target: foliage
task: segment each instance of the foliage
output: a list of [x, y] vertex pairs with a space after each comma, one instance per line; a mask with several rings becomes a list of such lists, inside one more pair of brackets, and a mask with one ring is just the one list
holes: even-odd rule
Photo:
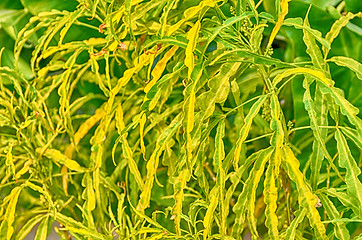
[[241, 239], [249, 235], [254, 239], [357, 239], [361, 236], [362, 204], [361, 166], [362, 126], [359, 110], [362, 106], [361, 23], [360, 1], [270, 0], [259, 1], [245, 0], [148, 0], [68, 0], [4, 1], [0, 4], [1, 45], [0, 89], [0, 239], [23, 239], [37, 225], [36, 239], [46, 239], [52, 225], [57, 222], [55, 230], [62, 239], [188, 239]]

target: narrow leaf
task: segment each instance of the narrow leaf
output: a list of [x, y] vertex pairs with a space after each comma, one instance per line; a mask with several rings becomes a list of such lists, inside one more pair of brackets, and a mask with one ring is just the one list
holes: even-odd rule
[[250, 109], [248, 114], [247, 115], [244, 119], [244, 124], [242, 128], [240, 130], [234, 153], [234, 159], [233, 163], [235, 169], [238, 169], [238, 164], [240, 156], [242, 145], [249, 133], [251, 125], [255, 116], [259, 113], [260, 109], [264, 103], [267, 98], [267, 95], [263, 95], [257, 100]]
[[[320, 194], [319, 196], [323, 206], [326, 211], [328, 216], [331, 220], [340, 218], [340, 214], [336, 207], [335, 207], [333, 203], [328, 197], [323, 194]], [[345, 223], [341, 222], [333, 222], [334, 228], [334, 232], [336, 237], [341, 240], [347, 240], [351, 239], [350, 236], [349, 232], [346, 227]]]
[[360, 210], [360, 215], [362, 215], [362, 184], [358, 177], [360, 175], [361, 171], [353, 157], [348, 146], [345, 138], [338, 128], [335, 134], [335, 138], [337, 142], [337, 147], [339, 154], [339, 163], [340, 167], [347, 169], [346, 170], [345, 180], [347, 185], [347, 192], [351, 199]]
[[189, 31], [187, 34], [187, 38], [188, 42], [186, 49], [185, 56], [185, 64], [188, 68], [188, 76], [189, 80], [191, 78], [191, 74], [193, 70], [195, 64], [194, 53], [193, 53], [196, 47], [197, 40], [198, 38], [199, 32], [201, 25], [200, 21], [199, 19]]
[[270, 48], [278, 32], [281, 27], [285, 17], [288, 13], [289, 9], [288, 3], [292, 0], [281, 0], [280, 6], [281, 8], [281, 12], [279, 15], [278, 20], [272, 31], [270, 36], [269, 39], [268, 43], [267, 48]]
[[342, 56], [335, 56], [327, 60], [335, 63], [340, 66], [348, 67], [351, 70], [355, 72], [358, 78], [358, 79], [362, 80], [362, 64], [359, 62], [351, 58]]
[[291, 180], [293, 180], [296, 184], [299, 196], [299, 204], [307, 210], [307, 214], [310, 223], [314, 230], [315, 236], [317, 240], [321, 239], [324, 240], [328, 240], [328, 237], [326, 235], [326, 230], [323, 224], [322, 224], [320, 215], [316, 208], [317, 201], [318, 197], [313, 194], [309, 185], [306, 181], [302, 173], [299, 169], [300, 164], [298, 160], [294, 155], [290, 147], [286, 146], [283, 149], [283, 158], [285, 165], [285, 169], [287, 173]]

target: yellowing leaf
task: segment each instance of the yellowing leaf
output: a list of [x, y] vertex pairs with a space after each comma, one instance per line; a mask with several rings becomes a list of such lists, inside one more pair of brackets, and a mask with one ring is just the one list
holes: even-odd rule
[[358, 79], [362, 80], [362, 64], [354, 59], [342, 56], [335, 56], [331, 58], [327, 61], [331, 61], [340, 66], [348, 67], [350, 70], [354, 71], [358, 78]]
[[203, 93], [196, 98], [197, 103], [204, 114], [203, 119], [209, 118], [213, 114], [215, 107], [215, 103], [223, 103], [227, 98], [229, 93], [230, 87], [230, 80], [234, 74], [238, 71], [241, 64], [240, 62], [229, 62], [231, 63], [226, 63], [221, 66], [220, 72], [213, 77], [208, 81], [208, 85], [210, 89], [209, 91]]
[[270, 237], [270, 239], [278, 240], [279, 238], [278, 223], [278, 218], [276, 214], [277, 205], [278, 193], [275, 183], [275, 174], [274, 176], [275, 171], [273, 170], [274, 164], [270, 164], [267, 169], [266, 173], [266, 177], [264, 183], [264, 201], [266, 205], [265, 213], [266, 219], [265, 223], [268, 228], [268, 233]]
[[215, 186], [211, 191], [209, 195], [210, 199], [209, 200], [210, 202], [205, 215], [203, 222], [203, 224], [205, 228], [203, 234], [203, 239], [206, 240], [208, 237], [208, 235], [211, 230], [212, 224], [214, 217], [214, 213], [216, 208], [218, 204], [218, 196], [219, 192], [217, 188]]
[[[307, 50], [306, 51], [311, 58], [313, 66], [318, 67], [316, 68], [323, 69], [324, 67], [324, 62], [323, 57], [318, 45], [316, 44], [314, 36], [308, 31], [304, 29], [303, 30], [303, 40], [306, 46], [307, 46]], [[305, 18], [303, 26], [310, 27], [308, 19], [309, 10]]]
[[305, 208], [304, 208], [297, 210], [295, 213], [296, 218], [294, 219], [288, 228], [285, 235], [285, 239], [295, 239], [295, 237], [298, 225], [303, 221], [307, 211]]
[[273, 29], [268, 42], [267, 48], [271, 47], [272, 43], [276, 36], [279, 31], [280, 27], [281, 27], [285, 17], [288, 13], [288, 3], [292, 0], [281, 0], [280, 5], [281, 9], [281, 13], [280, 14], [277, 22], [274, 28]]
[[14, 187], [8, 196], [4, 199], [4, 203], [8, 202], [8, 206], [7, 206], [5, 214], [2, 219], [4, 219], [3, 220], [0, 226], [0, 239], [9, 240], [10, 240], [12, 236], [14, 231], [14, 227], [12, 225], [14, 221], [15, 217], [15, 213], [16, 207], [20, 193], [21, 193], [22, 187]]
[[190, 178], [190, 172], [186, 169], [184, 169], [176, 178], [174, 184], [174, 193], [173, 198], [175, 199], [175, 203], [173, 207], [172, 212], [174, 219], [176, 231], [177, 235], [181, 235], [181, 226], [180, 228], [182, 210], [182, 206], [184, 199], [184, 189], [186, 186], [187, 182]]
[[309, 185], [306, 181], [303, 174], [299, 169], [299, 162], [292, 151], [287, 145], [283, 149], [283, 159], [285, 163], [286, 168], [285, 169], [290, 179], [296, 183], [297, 188], [299, 195], [299, 204], [307, 210], [307, 214], [310, 223], [314, 230], [315, 236], [317, 240], [321, 239], [324, 240], [328, 240], [328, 237], [326, 235], [326, 230], [324, 226], [321, 221], [321, 218], [317, 209], [316, 210], [316, 205], [318, 201], [318, 197], [313, 194]]
[[[78, 162], [75, 161], [70, 159], [58, 150], [54, 149], [47, 149], [44, 154], [46, 157], [52, 160], [61, 164], [63, 164], [68, 168], [72, 170], [80, 172], [84, 172], [88, 170], [87, 169], [83, 167], [80, 166]], [[40, 152], [40, 149], [37, 149], [38, 152]]]
[[[162, 75], [166, 67], [167, 62], [172, 58], [179, 47], [177, 46], [173, 46], [164, 56], [161, 60], [158, 61], [151, 74], [152, 78], [152, 80], [145, 86], [144, 91], [147, 94], [154, 85], [155, 85]], [[156, 100], [154, 103], [155, 104], [150, 104], [148, 108], [150, 112], [156, 106], [157, 102]], [[144, 99], [144, 103], [145, 102], [148, 100], [147, 95], [146, 95]]]
[[213, 0], [203, 0], [196, 6], [187, 8], [184, 13], [184, 18], [179, 21], [175, 24], [171, 26], [170, 25], [166, 31], [166, 35], [169, 36], [170, 36], [176, 31], [186, 22], [190, 19], [192, 18], [198, 13], [205, 7], [214, 7], [215, 4]]
[[145, 93], [148, 93], [149, 91], [156, 83], [160, 78], [166, 67], [167, 62], [173, 57], [179, 47], [177, 46], [173, 46], [170, 50], [166, 52], [162, 59], [159, 60], [155, 66], [151, 74], [152, 78], [152, 79], [146, 86], [144, 90]]
[[186, 48], [185, 59], [185, 64], [188, 68], [188, 76], [189, 80], [191, 78], [191, 74], [193, 70], [194, 66], [194, 56], [193, 51], [195, 50], [197, 41], [198, 35], [201, 25], [200, 21], [199, 19], [189, 31], [187, 34], [187, 39], [189, 40]]
[[140, 120], [139, 125], [140, 123], [140, 140], [141, 152], [143, 155], [145, 159], [145, 150], [146, 152], [144, 141], [144, 127], [147, 119], [146, 114], [147, 113], [140, 113], [142, 114]]
[[233, 227], [233, 235], [240, 235], [243, 230], [245, 219], [245, 213], [247, 210], [248, 214], [249, 222], [253, 229], [249, 229], [252, 231], [254, 237], [258, 235], [258, 234], [255, 228], [255, 219], [254, 215], [256, 194], [256, 190], [259, 183], [261, 177], [264, 172], [266, 163], [268, 162], [273, 152], [273, 148], [269, 146], [269, 148], [258, 151], [260, 152], [249, 174], [249, 176], [245, 183], [241, 194], [239, 194], [237, 201], [233, 208], [233, 212], [236, 214], [235, 221]]
[[125, 132], [123, 135], [122, 131], [125, 127], [124, 121], [123, 118], [123, 114], [122, 105], [118, 104], [116, 111], [116, 125], [118, 129], [118, 133], [122, 136], [120, 136], [122, 145], [123, 154], [126, 159], [127, 159], [128, 165], [130, 171], [133, 175], [137, 183], [140, 190], [142, 191], [144, 187], [144, 183], [143, 181], [136, 162], [135, 161], [133, 157], [133, 153], [131, 149], [127, 140], [127, 135]]
[[114, 51], [118, 46], [118, 42], [119, 41], [115, 40], [108, 46], [109, 51]]
[[156, 146], [150, 158], [147, 163], [146, 167], [147, 171], [146, 182], [145, 182], [143, 190], [140, 195], [140, 199], [137, 206], [137, 211], [143, 212], [149, 205], [153, 184], [157, 170], [159, 162], [159, 158], [163, 151], [165, 147], [166, 142], [170, 139], [181, 124], [181, 119], [182, 115], [178, 114], [171, 123], [159, 136], [157, 140]]
[[[357, 16], [360, 17], [362, 17], [362, 12], [355, 14], [348, 12], [345, 16], [341, 16], [338, 20], [334, 22], [329, 32], [326, 34], [325, 38], [331, 45], [334, 40], [339, 34], [342, 28], [346, 26], [349, 22], [349, 21]], [[323, 50], [325, 56], [327, 56], [328, 53], [330, 49], [328, 49], [324, 47]]]
[[39, 226], [37, 230], [36, 236], [35, 236], [34, 240], [46, 240], [48, 235], [48, 227], [49, 217], [45, 217], [47, 218], [43, 219]]
[[28, 160], [24, 163], [23, 168], [22, 168], [16, 173], [15, 178], [16, 179], [18, 179], [27, 172], [28, 172], [28, 171], [30, 167], [33, 162], [34, 161], [30, 159]]
[[88, 212], [89, 215], [93, 209], [94, 211], [96, 205], [96, 201], [95, 194], [93, 186], [93, 181], [89, 173], [86, 173], [83, 178], [82, 184], [85, 188], [83, 192], [82, 197], [85, 201], [85, 208]]
[[281, 73], [276, 76], [273, 81], [273, 85], [275, 86], [284, 78], [292, 75], [307, 74], [312, 76], [320, 80], [321, 82], [330, 87], [334, 85], [334, 82], [330, 79], [326, 77], [324, 73], [320, 71], [302, 67], [296, 67], [298, 68], [293, 68], [285, 70]]
[[21, 228], [17, 233], [15, 240], [21, 240], [25, 239], [34, 227], [45, 218], [49, 216], [45, 215], [41, 216], [36, 215], [36, 216], [28, 220], [27, 221]]
[[249, 133], [252, 122], [255, 117], [259, 112], [264, 102], [267, 98], [267, 95], [264, 95], [258, 99], [253, 105], [250, 109], [248, 114], [247, 115], [244, 120], [244, 124], [240, 130], [238, 140], [237, 140], [235, 149], [234, 154], [234, 161], [233, 161], [235, 170], [236, 169], [238, 169], [238, 163], [240, 156], [242, 145]]
[[337, 147], [339, 155], [339, 166], [346, 169], [345, 181], [347, 186], [347, 192], [350, 197], [352, 202], [354, 202], [357, 207], [360, 211], [359, 215], [362, 216], [362, 184], [358, 177], [361, 173], [361, 170], [357, 163], [354, 159], [352, 155], [346, 140], [338, 128], [335, 134], [335, 138], [337, 142]]

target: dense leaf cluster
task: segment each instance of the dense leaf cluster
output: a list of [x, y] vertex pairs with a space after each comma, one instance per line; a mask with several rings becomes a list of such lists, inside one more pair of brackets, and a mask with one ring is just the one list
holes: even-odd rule
[[361, 175], [362, 123], [359, 112], [362, 104], [361, 8], [359, 1], [217, 0], [23, 0], [0, 2], [0, 239], [24, 239], [32, 229], [36, 228], [36, 239], [47, 239], [52, 227], [62, 239], [256, 239], [359, 239], [362, 230], [359, 224], [362, 219], [362, 192]]

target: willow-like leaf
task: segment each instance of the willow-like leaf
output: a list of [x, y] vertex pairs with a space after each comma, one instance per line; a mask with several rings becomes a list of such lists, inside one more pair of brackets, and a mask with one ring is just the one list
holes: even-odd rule
[[184, 199], [184, 189], [191, 176], [189, 171], [186, 169], [182, 171], [181, 171], [179, 175], [175, 180], [174, 185], [174, 194], [173, 196], [175, 200], [175, 205], [174, 205], [172, 210], [173, 216], [174, 222], [175, 220], [176, 233], [177, 235], [181, 235], [181, 229], [180, 225], [181, 221], [182, 207]]
[[130, 172], [132, 173], [137, 183], [139, 188], [142, 190], [144, 187], [144, 183], [137, 165], [133, 157], [133, 153], [131, 149], [127, 140], [127, 134], [123, 134], [122, 132], [125, 128], [125, 124], [123, 118], [123, 114], [122, 105], [118, 104], [115, 117], [116, 119], [116, 126], [120, 135], [122, 146], [123, 154], [124, 156], [127, 160]]
[[213, 158], [214, 164], [218, 168], [217, 172], [217, 176], [216, 185], [219, 186], [219, 203], [221, 210], [220, 212], [221, 216], [221, 235], [226, 235], [226, 231], [227, 217], [228, 214], [227, 209], [224, 202], [225, 194], [226, 171], [223, 167], [223, 162], [225, 158], [225, 152], [223, 139], [225, 136], [225, 120], [221, 120], [219, 124], [218, 125], [216, 134], [215, 139], [215, 150]]
[[288, 228], [287, 227], [286, 233], [284, 239], [295, 239], [296, 234], [298, 225], [303, 221], [305, 216], [307, 212], [307, 209], [303, 208], [295, 212], [295, 214], [294, 214], [296, 217], [292, 222]]
[[210, 88], [210, 90], [202, 94], [195, 99], [204, 114], [204, 119], [208, 118], [213, 114], [215, 107], [215, 103], [222, 103], [226, 100], [229, 93], [230, 87], [230, 79], [237, 71], [241, 63], [225, 63], [221, 68], [219, 73], [209, 80], [208, 85]]
[[345, 168], [346, 172], [345, 180], [347, 185], [347, 192], [352, 199], [351, 200], [356, 206], [356, 207], [360, 209], [360, 215], [362, 215], [362, 184], [358, 178], [361, 172], [361, 171], [354, 159], [349, 148], [346, 140], [338, 128], [335, 134], [335, 138], [337, 142], [337, 147], [339, 154], [339, 163], [340, 167]]
[[35, 236], [34, 240], [46, 240], [48, 235], [48, 228], [49, 220], [49, 216], [47, 216], [47, 217], [43, 219], [41, 223], [40, 223]]
[[329, 196], [337, 198], [344, 206], [350, 209], [354, 212], [354, 214], [360, 217], [361, 219], [362, 215], [359, 213], [361, 212], [360, 210], [351, 197], [346, 193], [345, 189], [342, 189], [331, 188], [323, 190], [323, 194], [325, 194]]
[[191, 74], [193, 70], [195, 63], [194, 53], [193, 53], [196, 47], [197, 42], [200, 29], [201, 25], [201, 21], [197, 21], [187, 34], [188, 43], [186, 48], [185, 57], [185, 64], [188, 68], [188, 76], [189, 80], [191, 78]]
[[285, 17], [288, 13], [289, 9], [288, 3], [292, 0], [281, 0], [280, 4], [281, 10], [281, 12], [278, 18], [278, 20], [272, 31], [268, 41], [267, 48], [270, 48], [278, 32], [281, 27]]
[[340, 128], [340, 129], [346, 137], [347, 137], [355, 143], [357, 147], [360, 147], [358, 148], [362, 149], [362, 139], [358, 137], [358, 134], [356, 130], [348, 127], [342, 127], [344, 128]]
[[0, 239], [9, 240], [12, 238], [14, 231], [13, 223], [15, 219], [15, 212], [20, 193], [21, 193], [23, 187], [19, 186], [14, 188], [13, 188], [10, 194], [5, 198], [3, 202], [8, 204], [7, 208], [0, 226]]
[[43, 219], [49, 217], [46, 215], [42, 215], [44, 216], [36, 216], [28, 220], [21, 228], [18, 232], [15, 239], [17, 240], [21, 240], [25, 239], [28, 235], [38, 223], [42, 221]]
[[359, 109], [354, 106], [341, 95], [337, 88], [333, 87], [331, 87], [321, 84], [320, 87], [322, 93], [325, 94], [330, 94], [331, 96], [335, 101], [335, 102], [340, 108], [343, 115], [347, 116], [348, 120], [357, 128], [358, 135], [361, 139], [362, 135], [362, 120], [357, 116], [359, 112]]
[[362, 64], [359, 62], [351, 58], [342, 56], [334, 56], [331, 58], [327, 60], [333, 62], [337, 65], [347, 67], [354, 72], [358, 78], [358, 79], [362, 80]]
[[214, 213], [218, 204], [219, 196], [219, 191], [217, 187], [215, 187], [210, 191], [209, 198], [209, 205], [206, 212], [205, 216], [203, 220], [204, 230], [203, 235], [203, 239], [205, 240], [207, 239], [212, 227], [212, 223], [214, 218]]
[[328, 240], [328, 238], [326, 235], [326, 230], [323, 224], [322, 224], [320, 215], [316, 208], [316, 205], [318, 201], [316, 196], [313, 194], [309, 185], [306, 181], [302, 173], [299, 169], [300, 164], [298, 160], [294, 155], [290, 147], [286, 146], [283, 149], [283, 161], [285, 164], [285, 169], [287, 173], [291, 180], [295, 182], [298, 190], [299, 197], [298, 197], [300, 205], [307, 210], [307, 214], [310, 223], [314, 230], [315, 236], [317, 240], [321, 239]]
[[165, 147], [166, 141], [170, 139], [175, 133], [178, 128], [181, 124], [181, 114], [178, 114], [171, 123], [161, 134], [158, 138], [155, 149], [152, 153], [150, 158], [148, 161], [146, 166], [147, 170], [147, 175], [143, 190], [140, 195], [140, 199], [137, 206], [136, 210], [142, 212], [149, 206], [151, 193], [152, 188], [159, 162], [159, 158]]
[[215, 4], [213, 0], [203, 0], [196, 6], [194, 6], [187, 9], [183, 14], [184, 18], [180, 20], [175, 24], [171, 26], [168, 27], [166, 31], [166, 36], [170, 36], [176, 31], [186, 22], [195, 16], [205, 7], [209, 8], [210, 7], [214, 7]]
[[326, 76], [323, 72], [317, 70], [309, 69], [311, 68], [300, 67], [296, 67], [298, 68], [289, 69], [285, 70], [281, 73], [276, 76], [273, 81], [273, 85], [275, 86], [284, 78], [293, 75], [307, 74], [318, 79], [319, 80], [324, 84], [331, 87], [334, 85], [334, 82]]
[[[340, 218], [340, 214], [338, 210], [336, 208], [331, 200], [326, 196], [322, 194], [319, 195], [319, 196], [323, 206], [326, 211], [329, 218], [332, 219], [336, 219]], [[346, 227], [345, 223], [341, 222], [332, 223], [334, 224], [334, 234], [338, 239], [343, 240], [347, 240], [351, 239], [350, 236], [348, 229]]]
[[[317, 116], [316, 109], [314, 102], [311, 97], [308, 79], [306, 77], [303, 83], [303, 87], [306, 89], [303, 98], [303, 102], [308, 113], [310, 119], [310, 123], [313, 133], [317, 143], [313, 144], [313, 151], [312, 155], [313, 159], [312, 169], [312, 181], [313, 187], [317, 187], [316, 186], [318, 182], [318, 177], [321, 165], [323, 160], [323, 156], [327, 159], [332, 166], [334, 170], [338, 172], [338, 169], [334, 165], [332, 158], [329, 153], [327, 149], [325, 144], [326, 132], [322, 132], [318, 126], [323, 123], [319, 120], [325, 117], [323, 113], [319, 113], [319, 116]], [[323, 94], [321, 97], [320, 95], [315, 98], [323, 98]], [[320, 155], [320, 150], [322, 150], [323, 154], [324, 155]], [[324, 106], [319, 106], [322, 107]]]
[[277, 188], [275, 185], [274, 164], [269, 164], [269, 165], [266, 171], [266, 175], [264, 183], [264, 201], [266, 205], [265, 215], [266, 217], [266, 221], [265, 223], [268, 229], [268, 231], [270, 239], [275, 239], [275, 240], [279, 239], [278, 222], [278, 216], [276, 215], [277, 203], [278, 193]]
[[[307, 47], [307, 49], [306, 51], [311, 58], [313, 66], [317, 67], [319, 69], [323, 69], [325, 64], [323, 58], [322, 54], [318, 46], [315, 41], [315, 39], [311, 33], [303, 29], [303, 40]], [[309, 12], [309, 10], [304, 20], [303, 26], [310, 27], [308, 18]]]
[[[357, 16], [360, 17], [362, 16], [362, 13], [360, 12], [356, 14], [354, 14], [350, 12], [349, 11], [346, 15], [342, 16], [338, 20], [334, 22], [330, 30], [326, 35], [325, 37], [326, 41], [330, 43], [331, 45], [334, 40], [339, 34], [342, 28], [348, 24], [350, 20]], [[326, 58], [328, 54], [330, 49], [324, 47], [323, 50], [324, 55]]]
[[264, 95], [256, 101], [250, 109], [248, 114], [247, 115], [244, 119], [244, 124], [242, 128], [240, 130], [238, 140], [237, 140], [235, 149], [234, 154], [234, 159], [233, 163], [235, 169], [238, 169], [238, 163], [240, 156], [242, 144], [248, 136], [252, 122], [255, 117], [259, 112], [264, 103], [267, 98], [267, 95]]
[[[247, 209], [249, 217], [254, 214], [253, 208], [250, 207], [255, 204], [255, 199], [256, 189], [259, 183], [261, 177], [264, 171], [265, 165], [268, 160], [269, 160], [273, 150], [272, 146], [268, 148], [260, 151], [261, 152], [254, 164], [252, 169], [249, 174], [249, 176], [245, 183], [242, 193], [238, 197], [237, 201], [233, 208], [233, 211], [236, 215], [235, 222], [233, 226], [233, 235], [240, 235], [243, 230], [243, 228], [245, 217], [245, 213]], [[254, 231], [252, 235], [258, 235], [255, 228], [250, 230]]]

